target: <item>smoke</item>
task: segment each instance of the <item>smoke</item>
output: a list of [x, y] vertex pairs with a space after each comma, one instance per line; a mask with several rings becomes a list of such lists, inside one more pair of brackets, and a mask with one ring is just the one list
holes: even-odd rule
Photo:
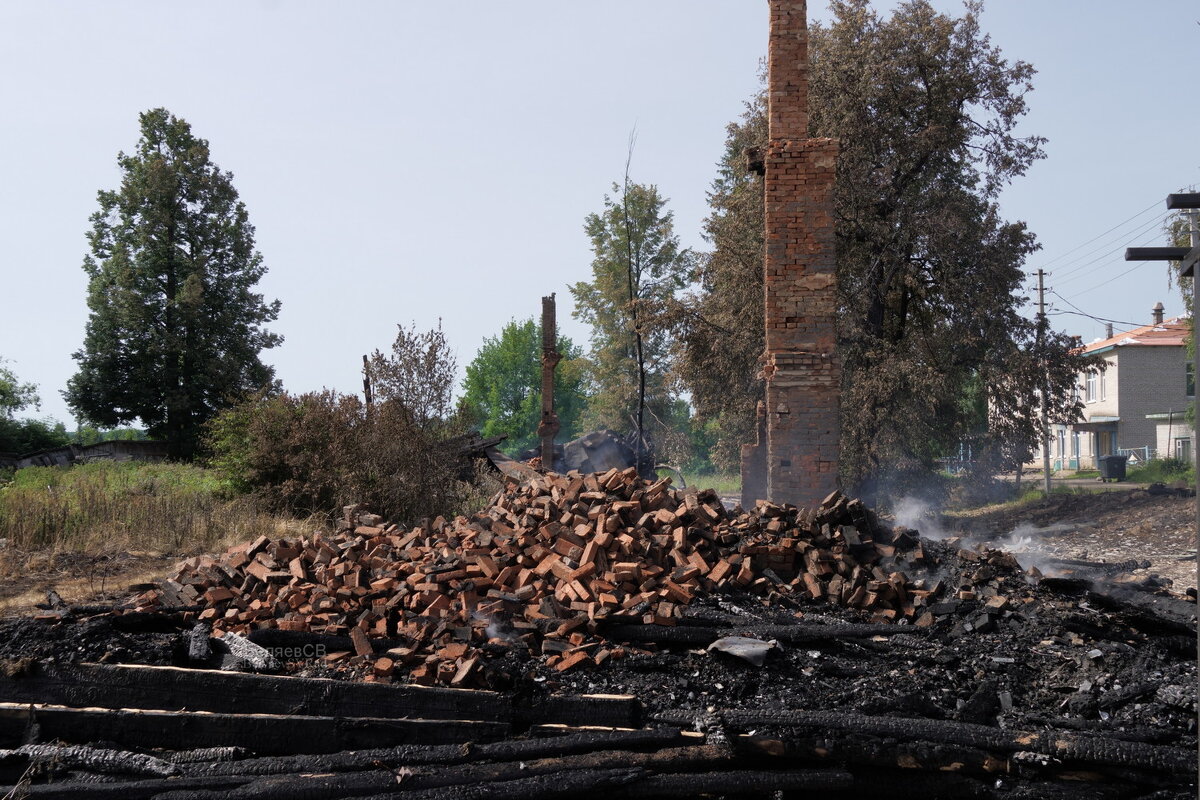
[[1062, 530], [1069, 529], [1070, 525], [1058, 524], [1040, 528], [1028, 522], [1020, 524], [1003, 537], [986, 543], [989, 548], [1010, 552], [1026, 572], [1032, 567], [1048, 577], [1057, 577], [1066, 574], [1051, 553], [1044, 545], [1045, 539], [1049, 536]]
[[893, 509], [894, 522], [898, 525], [918, 531], [923, 538], [934, 540], [943, 540], [953, 535], [942, 526], [939, 514], [929, 502], [914, 496], [905, 496], [896, 502]]
[[518, 642], [519, 640], [512, 628], [502, 620], [491, 615], [474, 610], [471, 614], [471, 619], [475, 621], [487, 621], [486, 632], [489, 639], [500, 639], [510, 643]]

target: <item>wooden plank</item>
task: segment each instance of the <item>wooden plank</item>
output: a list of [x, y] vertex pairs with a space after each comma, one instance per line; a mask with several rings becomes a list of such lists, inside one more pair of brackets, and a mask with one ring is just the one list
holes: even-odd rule
[[511, 727], [504, 722], [484, 721], [359, 718], [299, 715], [291, 716], [97, 708], [70, 708], [56, 705], [0, 703], [0, 743], [7, 747], [16, 746], [32, 729], [41, 742], [58, 741], [69, 743], [112, 742], [125, 747], [178, 749], [224, 746], [242, 747], [260, 754], [332, 753], [347, 750], [408, 744], [452, 744], [473, 741], [494, 741], [507, 737]]
[[574, 724], [586, 721], [590, 726], [627, 729], [642, 727], [643, 710], [641, 702], [633, 695], [596, 695], [583, 695], [548, 696], [531, 698], [528, 705], [517, 707], [516, 714], [519, 721], [534, 725], [553, 723]]
[[496, 692], [349, 682], [324, 679], [272, 676], [154, 666], [81, 664], [61, 665], [40, 662], [34, 674], [17, 677], [0, 676], [0, 702], [33, 702], [64, 706], [205, 711], [222, 713], [287, 714], [348, 717], [446, 719], [506, 721], [510, 716], [509, 704]]

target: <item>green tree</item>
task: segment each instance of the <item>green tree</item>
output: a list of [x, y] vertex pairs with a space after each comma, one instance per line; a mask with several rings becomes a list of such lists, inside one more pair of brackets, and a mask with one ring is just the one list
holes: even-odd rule
[[414, 323], [407, 329], [399, 325], [397, 335], [388, 354], [376, 349], [371, 355], [366, 366], [374, 397], [382, 401], [395, 401], [411, 418], [414, 424], [422, 428], [454, 427], [461, 424], [452, 401], [453, 384], [457, 370], [457, 360], [444, 334], [439, 320], [438, 328], [418, 332]]
[[748, 104], [740, 121], [728, 125], [725, 149], [709, 194], [710, 213], [703, 223], [704, 236], [713, 248], [696, 259], [698, 290], [675, 310], [674, 321], [678, 328], [676, 363], [680, 379], [689, 390], [694, 410], [713, 443], [709, 456], [717, 469], [734, 472], [740, 468], [740, 447], [755, 440], [756, 405], [765, 396], [759, 360], [764, 348], [763, 270], [765, 265], [763, 180], [747, 169], [745, 150], [764, 144], [767, 138], [765, 95], [760, 93]]
[[[973, 381], [984, 379], [986, 396], [1015, 398], [1027, 408], [1035, 404], [1042, 382], [1016, 379], [1004, 369], [1005, 359], [1029, 352], [1037, 331], [1023, 315], [1023, 261], [1038, 245], [1022, 223], [1003, 220], [996, 201], [1000, 189], [1042, 156], [1042, 138], [1016, 135], [1034, 69], [1021, 61], [1010, 63], [979, 29], [980, 3], [968, 2], [961, 18], [937, 13], [926, 0], [904, 1], [887, 20], [879, 17], [865, 0], [834, 0], [831, 24], [810, 29], [810, 135], [838, 139], [840, 148], [835, 199], [839, 296], [839, 343], [844, 365], [842, 475], [851, 486], [875, 478], [901, 484], [922, 477], [979, 416], [960, 401]], [[713, 191], [708, 231], [714, 245], [698, 296], [691, 301], [684, 334], [690, 351], [682, 374], [701, 413], [719, 420], [725, 414], [750, 429], [753, 404], [762, 396], [752, 358], [762, 353], [762, 318], [737, 314], [761, 293], [761, 183], [734, 160], [737, 146], [766, 143], [765, 98], [759, 94], [740, 123], [731, 127], [728, 149]], [[720, 329], [735, 331], [739, 353], [725, 356], [730, 379], [701, 375], [706, 352], [720, 352]], [[1065, 337], [1046, 336], [1035, 360], [1063, 365], [1062, 374], [1080, 367]]]
[[40, 401], [36, 385], [29, 383], [22, 383], [16, 375], [9, 368], [4, 366], [6, 359], [0, 358], [0, 417], [11, 418], [16, 413], [30, 407], [40, 407]]
[[262, 326], [278, 317], [279, 302], [267, 302], [254, 289], [266, 270], [254, 244], [254, 230], [229, 174], [211, 163], [208, 142], [194, 136], [188, 123], [161, 108], [140, 114], [141, 137], [135, 154], [117, 156], [122, 178], [120, 189], [99, 192], [99, 210], [91, 217], [90, 254], [84, 259], [90, 312], [83, 347], [73, 355], [79, 366], [64, 395], [79, 418], [107, 429], [140, 419], [152, 437], [168, 441], [175, 456], [190, 457], [203, 424], [219, 410], [273, 382], [273, 370], [260, 360], [259, 352], [278, 345], [282, 339]]
[[584, 427], [604, 427], [636, 435], [642, 470], [650, 453], [639, 444], [645, 442], [652, 421], [656, 427], [663, 427], [672, 398], [670, 379], [671, 332], [663, 313], [675, 293], [690, 277], [690, 254], [681, 248], [673, 229], [673, 216], [656, 186], [635, 183], [629, 180], [628, 167], [623, 184], [613, 184], [613, 195], [605, 195], [603, 212], [587, 216], [585, 228], [593, 246], [592, 279], [569, 286], [575, 301], [574, 316], [591, 325], [590, 357], [593, 386], [583, 418]]
[[455, 437], [466, 431], [463, 417], [450, 403], [456, 370], [454, 356], [440, 328], [418, 333], [415, 327], [401, 328], [389, 352], [375, 351], [367, 365], [376, 389], [375, 399], [369, 409], [360, 397], [327, 391], [297, 395], [266, 392], [216, 415], [206, 426], [210, 463], [223, 474], [236, 491], [255, 491], [269, 507], [301, 514], [332, 514], [345, 504], [360, 503], [377, 512], [411, 524], [423, 516], [456, 514], [470, 493], [471, 464], [464, 462]]
[[17, 455], [21, 455], [66, 444], [69, 440], [63, 425], [51, 419], [16, 419], [13, 415], [30, 408], [39, 408], [40, 401], [35, 384], [22, 382], [8, 367], [4, 366], [5, 360], [0, 357], [0, 452]]
[[[468, 411], [477, 421], [484, 436], [507, 435], [505, 450], [515, 455], [536, 445], [539, 441], [537, 430], [541, 417], [541, 332], [539, 323], [531, 318], [522, 322], [512, 321], [505, 325], [499, 336], [487, 338], [466, 370], [462, 401]], [[584, 392], [586, 366], [581, 349], [567, 337], [559, 335], [556, 347], [562, 358], [555, 371], [554, 400], [560, 424], [558, 440], [569, 440], [578, 434], [580, 416], [586, 401]]]

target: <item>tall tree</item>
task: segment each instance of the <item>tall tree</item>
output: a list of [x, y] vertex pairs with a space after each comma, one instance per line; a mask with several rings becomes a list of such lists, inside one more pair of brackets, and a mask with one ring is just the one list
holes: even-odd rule
[[[541, 418], [540, 376], [541, 340], [540, 324], [531, 318], [522, 322], [510, 321], [497, 336], [486, 339], [474, 359], [466, 368], [462, 402], [479, 424], [483, 436], [507, 435], [506, 450], [516, 454], [534, 446], [538, 441], [537, 429]], [[559, 334], [556, 347], [562, 358], [555, 369], [554, 400], [560, 424], [559, 440], [571, 439], [579, 432], [579, 419], [585, 403], [585, 365], [581, 349], [568, 338]]]
[[279, 301], [268, 302], [253, 290], [266, 271], [254, 242], [254, 231], [231, 177], [211, 162], [208, 142], [193, 135], [189, 124], [160, 107], [140, 114], [141, 136], [135, 154], [117, 156], [122, 178], [120, 189], [99, 192], [99, 210], [91, 216], [90, 254], [84, 258], [90, 312], [83, 347], [73, 355], [80, 367], [63, 394], [80, 419], [106, 428], [141, 420], [152, 437], [168, 441], [175, 456], [190, 457], [203, 424], [219, 410], [273, 382], [273, 370], [259, 359], [260, 351], [279, 345], [281, 337], [262, 327], [278, 317]]
[[747, 169], [745, 150], [765, 143], [767, 136], [765, 98], [760, 92], [747, 106], [740, 120], [728, 126], [725, 149], [709, 195], [710, 215], [703, 221], [704, 236], [713, 248], [696, 259], [698, 291], [676, 309], [673, 318], [681, 334], [676, 341], [678, 375], [689, 390], [696, 415], [705, 424], [714, 441], [710, 458], [718, 469], [728, 471], [740, 468], [740, 445], [754, 441], [757, 403], [765, 396], [759, 361], [764, 348], [764, 203], [762, 179]]
[[640, 469], [645, 470], [651, 454], [646, 446], [651, 423], [664, 424], [672, 397], [670, 387], [670, 328], [662, 319], [663, 309], [688, 278], [690, 257], [680, 246], [673, 229], [673, 216], [656, 186], [631, 182], [627, 168], [623, 184], [613, 184], [613, 195], [605, 195], [603, 212], [587, 216], [585, 229], [593, 245], [592, 279], [569, 286], [575, 301], [574, 316], [592, 326], [590, 360], [594, 385], [584, 417], [584, 426], [599, 426], [634, 434]]
[[[1038, 247], [1023, 223], [1002, 220], [996, 201], [1000, 189], [1042, 156], [1042, 138], [1016, 135], [1034, 70], [1023, 62], [1008, 63], [979, 28], [980, 3], [968, 2], [961, 18], [937, 13], [927, 0], [907, 0], [884, 20], [863, 0], [833, 0], [831, 24], [810, 30], [810, 134], [840, 141], [835, 201], [839, 295], [839, 345], [844, 362], [842, 476], [850, 485], [877, 478], [902, 484], [925, 473], [977, 416], [961, 400], [972, 381], [987, 380], [987, 394], [1020, 392], [1025, 408], [1034, 402], [1042, 383], [1015, 382], [1002, 368], [1004, 355], [1028, 348], [1032, 323], [1021, 315], [1024, 258]], [[701, 378], [704, 354], [721, 348], [716, 326], [737, 330], [743, 353], [762, 353], [762, 318], [738, 320], [738, 311], [761, 290], [761, 260], [761, 206], [761, 184], [733, 160], [741, 144], [765, 144], [765, 98], [759, 94], [740, 123], [731, 127], [728, 150], [713, 191], [708, 231], [715, 248], [684, 334], [690, 351], [683, 374], [701, 412], [744, 419], [761, 393], [748, 361], [726, 356], [732, 376], [726, 384]], [[1045, 337], [1056, 349], [1036, 356], [1068, 361], [1075, 357], [1063, 337]], [[728, 294], [715, 289], [721, 284], [741, 289]], [[722, 390], [735, 399], [720, 401]]]

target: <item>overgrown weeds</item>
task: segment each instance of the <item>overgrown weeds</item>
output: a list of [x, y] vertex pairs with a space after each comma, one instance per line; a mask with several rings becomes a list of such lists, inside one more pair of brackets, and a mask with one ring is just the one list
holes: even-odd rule
[[1142, 483], [1171, 483], [1182, 480], [1189, 485], [1195, 485], [1196, 480], [1195, 471], [1191, 464], [1181, 459], [1173, 458], [1163, 458], [1150, 461], [1141, 466], [1130, 468], [1127, 473], [1126, 480], [1131, 482]]
[[234, 496], [228, 483], [214, 471], [191, 465], [167, 463], [99, 462], [68, 467], [33, 467], [17, 471], [0, 490], [0, 535], [9, 551], [57, 550], [98, 552], [128, 549], [168, 552], [205, 552], [279, 528], [280, 519], [263, 513], [251, 498]]

